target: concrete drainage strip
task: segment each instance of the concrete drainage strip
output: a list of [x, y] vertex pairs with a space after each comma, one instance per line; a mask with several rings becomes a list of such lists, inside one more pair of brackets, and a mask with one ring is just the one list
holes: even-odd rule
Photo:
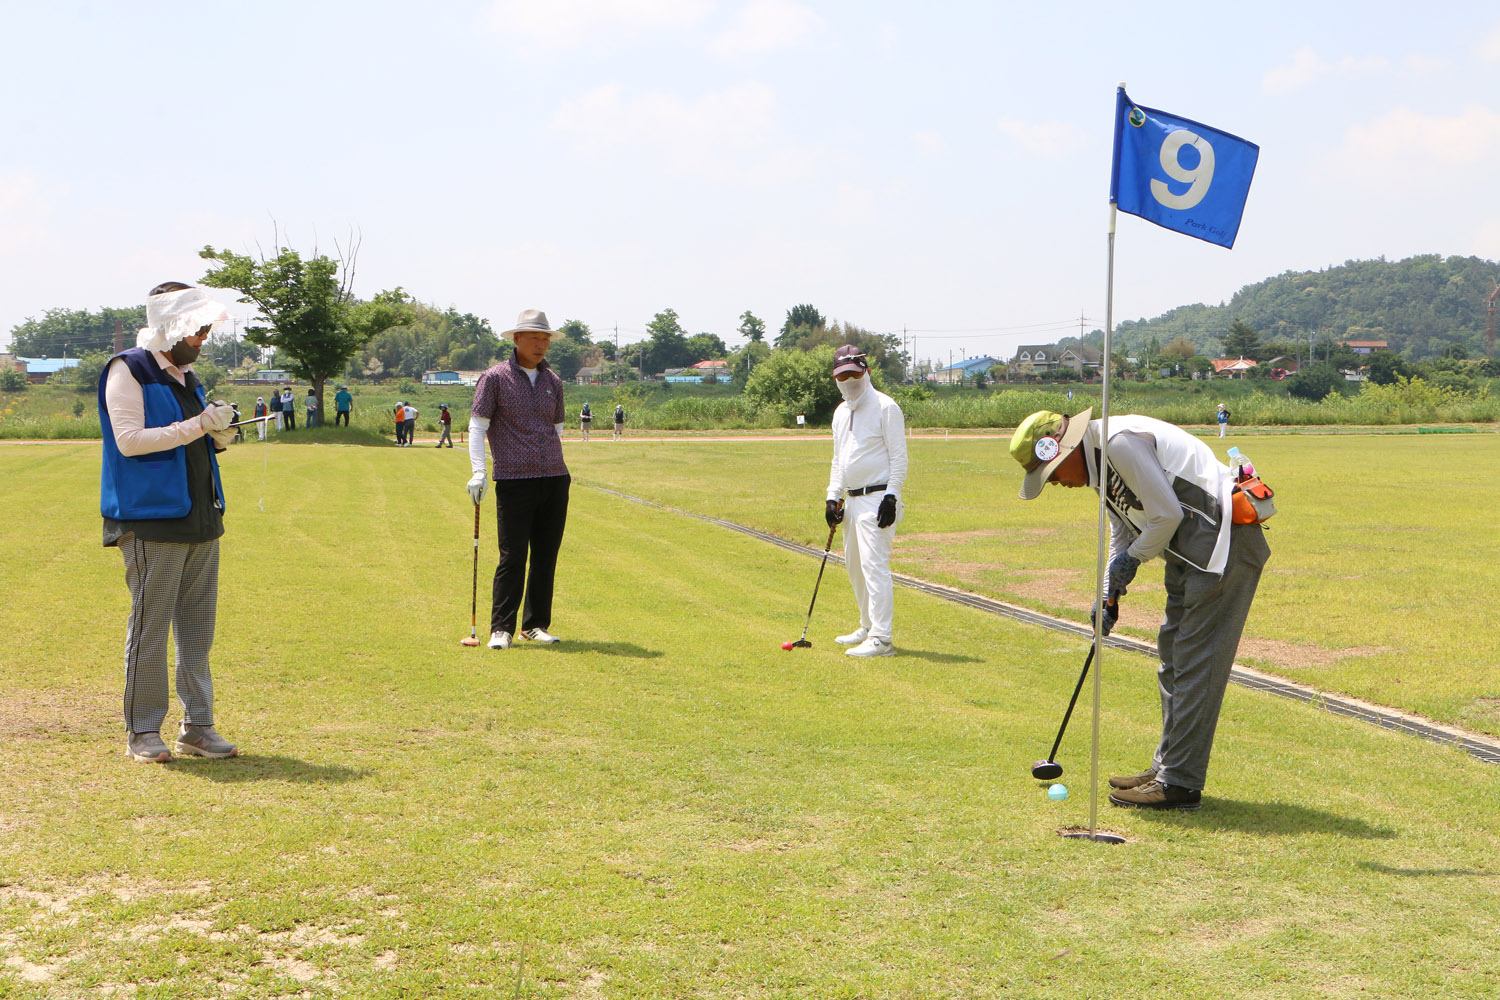
[[[1231, 680], [1241, 686], [1301, 702], [1340, 716], [1351, 718], [1385, 729], [1401, 731], [1426, 740], [1457, 748], [1486, 763], [1500, 765], [1500, 741], [1444, 724], [1349, 697], [1328, 695], [1313, 688], [1237, 664], [1231, 672]], [[892, 574], [897, 584], [949, 601], [1022, 622], [1085, 638], [1092, 637], [1092, 630], [1079, 624], [1014, 605], [900, 574]], [[820, 558], [823, 551], [730, 521], [683, 510], [593, 484], [592, 489], [636, 503], [704, 521], [798, 553]], [[1158, 652], [1154, 644], [1122, 636], [1110, 636], [1104, 641], [1107, 646], [1156, 658]], [[842, 556], [834, 551], [828, 560], [843, 565]]]

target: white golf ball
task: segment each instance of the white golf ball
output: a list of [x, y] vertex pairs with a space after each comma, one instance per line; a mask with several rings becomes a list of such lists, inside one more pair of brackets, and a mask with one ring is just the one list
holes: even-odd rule
[[1059, 783], [1054, 783], [1049, 787], [1048, 792], [1049, 799], [1056, 801], [1062, 801], [1066, 799], [1068, 795], [1068, 789], [1063, 785]]

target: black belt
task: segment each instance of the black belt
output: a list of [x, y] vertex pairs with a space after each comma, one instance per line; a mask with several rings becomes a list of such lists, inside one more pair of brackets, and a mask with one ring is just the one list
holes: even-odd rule
[[848, 496], [855, 497], [866, 495], [879, 491], [883, 491], [887, 489], [888, 484], [877, 484], [868, 486], [863, 488], [853, 489], [847, 491]]

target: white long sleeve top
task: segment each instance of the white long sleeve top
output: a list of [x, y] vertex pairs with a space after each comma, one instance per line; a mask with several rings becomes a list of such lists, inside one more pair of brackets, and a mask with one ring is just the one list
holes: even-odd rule
[[890, 397], [871, 386], [854, 404], [842, 402], [835, 411], [832, 421], [834, 448], [826, 499], [841, 500], [845, 491], [886, 483], [886, 492], [901, 498], [908, 467], [903, 414], [899, 405]]
[[[170, 450], [196, 440], [205, 434], [201, 421], [194, 417], [162, 427], [145, 427], [143, 390], [122, 360], [115, 360], [110, 364], [106, 380], [104, 396], [116, 444], [121, 454], [130, 457]], [[186, 372], [192, 370], [191, 364], [180, 368], [172, 362], [170, 356], [163, 352], [152, 352], [155, 359], [165, 372], [182, 385], [186, 385]]]

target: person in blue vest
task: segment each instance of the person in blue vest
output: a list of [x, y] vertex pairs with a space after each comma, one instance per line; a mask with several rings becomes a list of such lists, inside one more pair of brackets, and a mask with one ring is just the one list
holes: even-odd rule
[[239, 750], [216, 731], [209, 656], [214, 636], [218, 586], [219, 540], [223, 533], [224, 496], [216, 458], [234, 439], [231, 407], [221, 402], [210, 403], [192, 365], [213, 327], [230, 320], [226, 309], [200, 288], [169, 281], [154, 288], [147, 299], [147, 326], [139, 331], [136, 347], [112, 357], [99, 381], [98, 405], [102, 434], [101, 508], [104, 545], [121, 551], [132, 605], [126, 629], [124, 704], [128, 756], [135, 761], [166, 762], [173, 756], [160, 734], [169, 703], [167, 641], [170, 629], [176, 647], [176, 689], [184, 711], [175, 746], [176, 753], [215, 758], [235, 757]]

